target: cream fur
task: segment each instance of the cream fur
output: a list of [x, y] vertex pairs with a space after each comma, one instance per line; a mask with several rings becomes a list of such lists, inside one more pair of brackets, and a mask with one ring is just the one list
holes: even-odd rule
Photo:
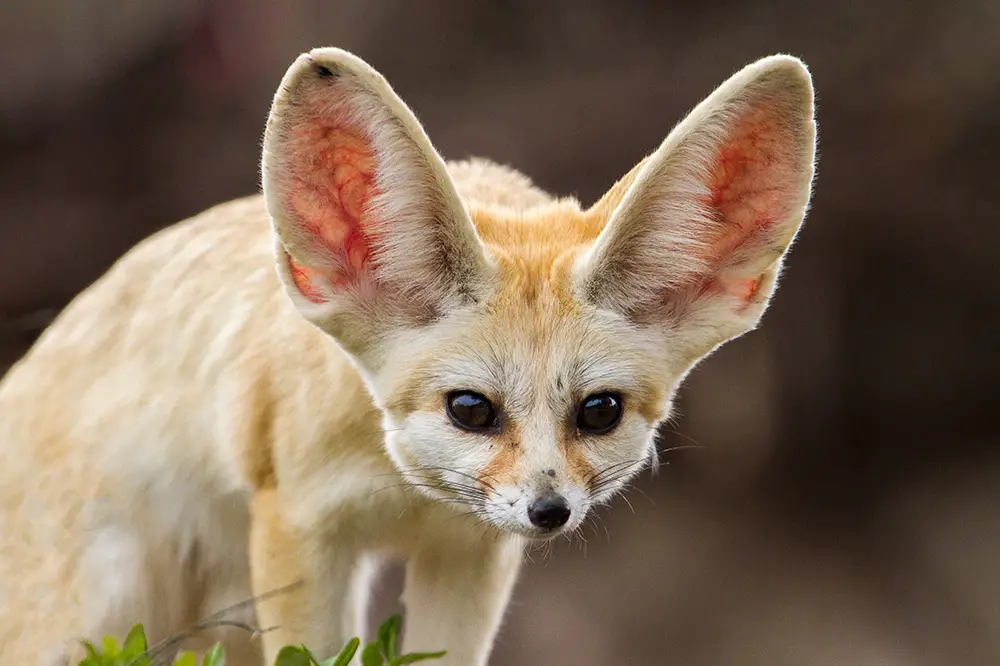
[[[683, 375], [705, 353], [756, 324], [771, 294], [783, 255], [802, 221], [809, 196], [815, 138], [809, 77], [801, 62], [784, 56], [763, 59], [736, 74], [680, 124], [657, 151], [590, 210], [538, 190], [524, 175], [480, 159], [446, 166], [409, 110], [369, 65], [338, 49], [318, 49], [295, 60], [278, 89], [267, 129], [263, 156], [264, 195], [225, 203], [143, 241], [72, 302], [0, 384], [0, 664], [65, 663], [76, 649], [74, 639], [123, 632], [142, 620], [155, 641], [235, 602], [299, 581], [295, 590], [263, 601], [242, 619], [280, 628], [263, 636], [263, 655], [270, 661], [283, 643], [305, 643], [325, 656], [359, 630], [373, 562], [390, 555], [407, 557], [407, 650], [448, 649], [447, 666], [485, 665], [517, 575], [525, 538], [540, 536], [525, 517], [531, 499], [551, 489], [565, 495], [573, 511], [567, 531], [579, 526], [592, 506], [607, 500], [654, 455], [653, 436]], [[311, 148], [295, 131], [317, 118], [349, 118], [373, 150], [378, 193], [366, 210], [381, 224], [372, 260], [346, 288], [322, 277], [344, 267], [291, 207], [293, 158]], [[691, 202], [705, 196], [707, 167], [745, 113], [766, 113], [762, 126], [779, 131], [767, 171], [747, 182], [777, 184], [783, 206], [764, 243], [743, 243], [721, 260], [699, 262], [691, 252], [727, 223]], [[507, 426], [496, 437], [459, 431], [444, 416], [442, 395], [454, 389], [478, 390], [503, 408]], [[621, 425], [607, 436], [585, 437], [566, 424], [581, 397], [603, 390], [621, 391], [626, 407]], [[260, 646], [237, 631], [224, 631], [232, 664], [261, 664]], [[691, 275], [724, 281], [712, 298], [685, 293]], [[309, 267], [313, 297], [305, 297], [291, 273], [291, 260]], [[755, 277], [753, 296], [740, 300], [725, 285]], [[482, 490], [471, 507], [453, 503], [466, 485]]]

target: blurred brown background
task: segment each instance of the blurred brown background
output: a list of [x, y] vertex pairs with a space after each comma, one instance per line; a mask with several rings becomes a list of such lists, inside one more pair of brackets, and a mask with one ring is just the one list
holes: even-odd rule
[[[544, 187], [590, 202], [660, 141], [685, 112], [738, 67], [765, 54], [790, 51], [808, 61], [818, 90], [821, 157], [813, 207], [764, 328], [722, 349], [695, 371], [682, 392], [678, 421], [664, 433], [662, 448], [698, 443], [705, 448], [666, 451], [659, 475], [645, 475], [626, 501], [618, 500], [582, 543], [564, 544], [526, 568], [496, 651], [493, 664], [874, 665], [1000, 665], [1000, 433], [997, 400], [1000, 232], [1000, 191], [995, 176], [1000, 137], [1000, 9], [998, 0], [641, 3], [534, 2], [181, 0], [162, 2], [16, 0], [0, 5], [0, 343], [3, 367], [18, 357], [55, 312], [135, 242], [163, 226], [257, 187], [259, 142], [271, 94], [292, 58], [312, 46], [335, 45], [353, 50], [382, 71], [416, 112], [445, 157], [485, 155], [523, 169]], [[389, 575], [381, 586], [382, 607], [390, 603], [399, 576]]]

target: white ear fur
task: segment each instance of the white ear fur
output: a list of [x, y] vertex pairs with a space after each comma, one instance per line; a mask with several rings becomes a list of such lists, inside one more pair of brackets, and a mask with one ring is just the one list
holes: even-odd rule
[[287, 290], [302, 314], [351, 347], [347, 337], [359, 337], [358, 344], [387, 325], [417, 324], [479, 295], [491, 271], [487, 255], [442, 160], [417, 120], [380, 74], [354, 55], [336, 48], [321, 48], [300, 56], [288, 69], [275, 96], [265, 132], [262, 165], [263, 191], [275, 234], [278, 269]]
[[810, 197], [815, 155], [815, 128], [811, 79], [804, 63], [790, 56], [772, 56], [755, 62], [735, 74], [690, 113], [641, 166], [591, 250], [577, 263], [575, 277], [580, 296], [600, 307], [621, 312], [637, 323], [667, 326], [689, 346], [691, 354], [700, 355], [756, 326], [774, 289], [783, 257], [802, 223]]

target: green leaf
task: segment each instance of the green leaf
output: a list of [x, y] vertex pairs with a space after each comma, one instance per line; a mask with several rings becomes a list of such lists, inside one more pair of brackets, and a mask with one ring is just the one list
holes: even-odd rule
[[225, 666], [226, 662], [223, 647], [221, 643], [216, 643], [205, 655], [203, 659], [202, 666]]
[[396, 657], [396, 646], [401, 624], [401, 619], [399, 615], [394, 615], [387, 619], [380, 627], [378, 631], [378, 642], [384, 657], [390, 661]]
[[103, 646], [102, 653], [104, 657], [117, 657], [121, 654], [121, 649], [117, 639], [113, 636], [109, 635], [103, 638], [102, 645]]
[[94, 666], [98, 666], [104, 662], [96, 648], [90, 641], [82, 640], [81, 642], [87, 654], [87, 658], [82, 666], [90, 666], [91, 662]]
[[122, 649], [121, 656], [123, 663], [127, 665], [137, 665], [147, 660], [140, 661], [139, 658], [148, 650], [148, 645], [142, 624], [137, 624], [132, 627], [127, 636]]
[[174, 661], [173, 666], [198, 666], [196, 655], [190, 651], [185, 651]]
[[446, 655], [446, 651], [439, 651], [441, 652], [429, 653], [413, 653], [404, 655], [397, 658], [391, 662], [391, 666], [401, 666], [427, 660], [439, 659]]
[[362, 652], [362, 666], [383, 666], [384, 661], [383, 658], [380, 645], [376, 642], [372, 642], [367, 644]]
[[312, 666], [313, 662], [308, 653], [303, 647], [289, 646], [285, 646], [279, 652], [276, 658], [274, 666]]
[[306, 655], [309, 659], [311, 664], [316, 665], [314, 666], [319, 666], [319, 662], [309, 649], [305, 645], [301, 645], [301, 649]]
[[347, 666], [355, 655], [359, 648], [360, 644], [360, 639], [356, 637], [351, 639], [343, 649], [336, 657], [332, 657], [322, 662], [319, 666]]

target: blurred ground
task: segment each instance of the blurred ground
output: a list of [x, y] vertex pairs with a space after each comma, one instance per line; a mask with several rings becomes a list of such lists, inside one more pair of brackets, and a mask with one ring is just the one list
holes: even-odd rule
[[[1000, 663], [1000, 435], [996, 410], [1000, 188], [994, 175], [1000, 130], [1000, 4], [992, 0], [883, 2], [553, 3], [502, 3], [220, 0], [146, 2], [17, 0], [0, 6], [0, 317], [0, 358], [5, 366], [20, 355], [49, 317], [139, 238], [209, 205], [256, 190], [259, 142], [270, 96], [294, 55], [316, 45], [336, 45], [353, 50], [377, 67], [416, 112], [445, 157], [486, 155], [522, 169], [544, 187], [591, 202], [665, 136], [678, 119], [736, 68], [763, 55], [783, 50], [806, 59], [818, 89], [821, 158], [812, 211], [763, 328], [725, 348], [697, 369], [682, 392], [679, 418], [661, 442], [664, 448], [697, 442], [705, 448], [670, 451], [658, 476], [642, 478], [638, 490], [605, 514], [585, 543], [565, 544], [524, 571], [493, 664], [589, 664], [974, 666]], [[396, 581], [390, 576], [382, 587], [388, 604]]]

